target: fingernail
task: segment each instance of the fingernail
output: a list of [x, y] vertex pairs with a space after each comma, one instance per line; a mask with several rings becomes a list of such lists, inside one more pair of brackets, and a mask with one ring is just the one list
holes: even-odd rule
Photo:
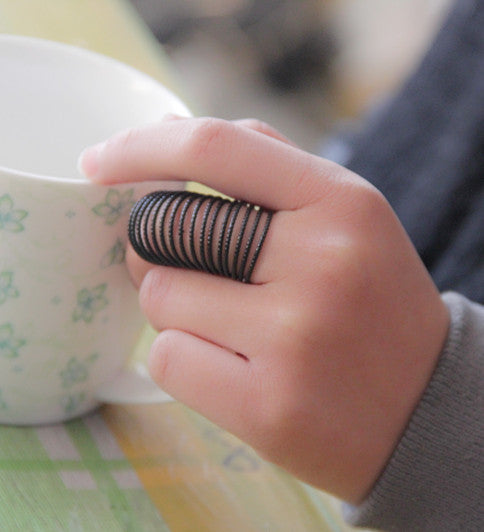
[[95, 178], [99, 170], [100, 162], [100, 155], [104, 147], [105, 143], [100, 143], [93, 146], [87, 148], [83, 150], [79, 157], [77, 167], [79, 172], [88, 178]]

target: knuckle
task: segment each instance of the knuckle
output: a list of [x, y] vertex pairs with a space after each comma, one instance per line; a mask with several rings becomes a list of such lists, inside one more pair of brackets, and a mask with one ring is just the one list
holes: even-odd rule
[[139, 288], [146, 274], [153, 268], [153, 264], [149, 263], [140, 257], [130, 244], [128, 244], [125, 255], [126, 265], [132, 282], [136, 288]]
[[[295, 353], [299, 352], [312, 342], [320, 325], [317, 311], [312, 311], [314, 304], [310, 304], [315, 297], [306, 297], [301, 293], [296, 300], [286, 303], [280, 304], [274, 313], [274, 319], [273, 326], [275, 329], [274, 339], [275, 345], [273, 346], [276, 351], [282, 353]], [[293, 361], [297, 365], [297, 359]]]
[[139, 132], [138, 128], [130, 128], [121, 131], [113, 136], [107, 140], [105, 147], [105, 152], [109, 155], [116, 155], [116, 157], [121, 157], [125, 154], [129, 152], [136, 143], [139, 137]]
[[230, 127], [229, 123], [223, 120], [214, 118], [201, 118], [193, 121], [190, 131], [183, 147], [186, 156], [195, 160], [195, 161], [213, 156], [219, 156], [225, 152], [223, 146], [228, 134]]
[[165, 331], [158, 335], [152, 345], [149, 366], [150, 372], [154, 380], [161, 385], [165, 385], [171, 381], [175, 370], [176, 357], [171, 354], [176, 352], [176, 331]]
[[161, 268], [152, 268], [145, 276], [140, 287], [139, 296], [139, 303], [143, 312], [154, 327], [159, 330], [163, 328], [164, 317], [163, 310], [170, 303], [167, 303], [170, 296], [171, 287], [170, 276], [163, 272]]
[[263, 133], [272, 132], [273, 130], [274, 129], [265, 122], [259, 119], [255, 118], [247, 118], [242, 121], [242, 124], [246, 127]]
[[374, 286], [373, 270], [371, 260], [371, 255], [367, 248], [365, 240], [358, 238], [349, 238], [346, 243], [328, 248], [322, 275], [322, 281], [324, 288], [324, 300], [321, 304], [318, 314], [322, 324], [321, 329], [327, 340], [338, 338], [351, 330], [352, 325], [348, 320], [348, 316], [357, 316], [366, 306]]
[[355, 221], [360, 224], [362, 228], [367, 228], [383, 222], [389, 215], [390, 209], [387, 201], [381, 192], [367, 182], [360, 182], [356, 187], [353, 198], [355, 207], [353, 213], [355, 217]]
[[304, 152], [300, 154], [298, 171], [293, 175], [294, 188], [301, 197], [301, 203], [294, 205], [297, 207], [302, 207], [317, 203], [324, 198], [328, 198], [327, 176], [325, 168], [320, 165], [319, 160], [314, 156]]
[[121, 171], [129, 166], [132, 155], [136, 150], [136, 146], [140, 140], [140, 132], [139, 128], [130, 128], [122, 131], [109, 138], [105, 143], [104, 147], [100, 154], [102, 171], [108, 175], [117, 175]]

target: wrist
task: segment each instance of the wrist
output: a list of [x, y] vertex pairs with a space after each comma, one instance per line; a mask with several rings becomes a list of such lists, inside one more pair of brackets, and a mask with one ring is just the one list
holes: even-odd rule
[[421, 316], [419, 320], [420, 326], [414, 333], [412, 342], [403, 346], [396, 358], [397, 362], [393, 369], [393, 375], [387, 376], [385, 389], [386, 397], [381, 405], [380, 418], [380, 427], [373, 433], [368, 433], [367, 467], [360, 480], [361, 492], [352, 502], [359, 502], [365, 498], [375, 484], [392, 455], [407, 427], [409, 422], [431, 379], [445, 345], [449, 329], [450, 316], [446, 305], [436, 289], [431, 296], [424, 298], [418, 295], [417, 298], [421, 299], [417, 306]]

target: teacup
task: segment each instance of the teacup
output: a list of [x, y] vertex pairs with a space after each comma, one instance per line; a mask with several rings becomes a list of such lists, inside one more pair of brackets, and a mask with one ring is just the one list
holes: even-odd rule
[[84, 147], [99, 142], [118, 130], [158, 120], [169, 112], [188, 116], [190, 112], [182, 102], [158, 82], [128, 66], [106, 57], [71, 46], [31, 38], [0, 35], [0, 280], [0, 422], [10, 424], [36, 424], [57, 422], [78, 416], [94, 408], [102, 401], [123, 402], [163, 401], [168, 398], [149, 379], [145, 371], [127, 363], [145, 325], [124, 261], [130, 208], [135, 201], [152, 190], [163, 188], [181, 189], [182, 183], [130, 183], [112, 186], [96, 185], [83, 178], [76, 169], [77, 157]]

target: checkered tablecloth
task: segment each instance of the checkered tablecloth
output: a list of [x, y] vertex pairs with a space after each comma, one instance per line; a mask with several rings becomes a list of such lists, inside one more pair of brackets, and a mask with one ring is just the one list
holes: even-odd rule
[[178, 403], [164, 405], [106, 407], [83, 418], [62, 424], [36, 427], [0, 427], [0, 528], [1, 532], [128, 531], [238, 531], [242, 532], [259, 531], [347, 531], [340, 517], [337, 501], [301, 484], [258, 457], [250, 448]]
[[159, 512], [144, 489], [135, 470], [120, 448], [100, 413], [94, 413], [82, 419], [59, 425], [29, 428], [3, 427], [0, 431], [0, 530], [5, 531], [101, 531], [137, 530], [156, 531], [169, 530]]

